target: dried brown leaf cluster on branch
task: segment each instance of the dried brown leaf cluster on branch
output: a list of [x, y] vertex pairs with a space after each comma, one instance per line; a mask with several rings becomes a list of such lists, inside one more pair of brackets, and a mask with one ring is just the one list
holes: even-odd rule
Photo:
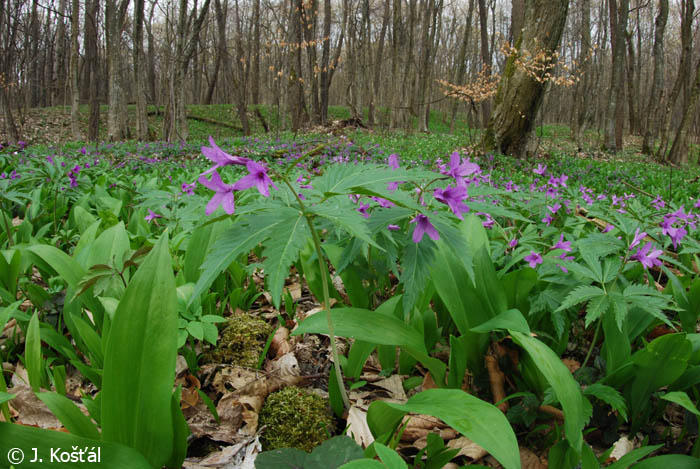
[[[561, 55], [559, 51], [549, 53], [541, 48], [534, 51], [535, 52], [525, 49], [519, 49], [513, 46], [509, 42], [504, 42], [500, 49], [501, 53], [506, 57], [515, 56], [515, 66], [522, 71], [531, 77], [539, 83], [551, 83], [557, 86], [570, 87], [575, 85], [582, 79], [582, 72], [575, 70], [580, 70], [576, 61], [573, 62], [571, 66], [561, 59]], [[557, 75], [556, 71], [557, 67], [561, 70], [561, 74]], [[584, 60], [586, 60], [590, 57], [591, 51], [589, 50], [588, 54]]]
[[456, 85], [444, 80], [435, 80], [443, 89], [443, 95], [471, 103], [479, 103], [492, 98], [496, 93], [500, 79], [500, 76], [496, 74], [490, 74], [484, 69], [477, 74], [474, 80], [464, 85]]

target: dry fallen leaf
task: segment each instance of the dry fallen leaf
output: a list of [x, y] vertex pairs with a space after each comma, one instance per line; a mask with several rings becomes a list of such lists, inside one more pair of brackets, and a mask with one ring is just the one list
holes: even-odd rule
[[354, 439], [357, 444], [365, 448], [375, 440], [369, 428], [367, 421], [367, 414], [365, 410], [355, 406], [351, 406], [348, 413], [347, 424], [347, 430], [346, 434]]
[[629, 440], [628, 435], [622, 435], [614, 444], [613, 450], [609, 456], [609, 459], [617, 461], [626, 454], [639, 447], [640, 447], [640, 443], [635, 437], [633, 440]]
[[286, 327], [279, 327], [275, 333], [272, 340], [270, 344], [270, 354], [276, 358], [278, 358], [292, 351], [292, 345], [289, 340], [289, 336], [290, 332]]
[[547, 469], [549, 465], [545, 462], [534, 453], [530, 450], [528, 448], [520, 447], [520, 453], [521, 465], [522, 469]]
[[488, 452], [468, 438], [464, 437], [459, 437], [448, 442], [447, 447], [451, 449], [458, 449], [459, 451], [455, 457], [461, 456], [465, 456], [469, 458], [473, 461], [477, 461], [486, 456]]
[[391, 400], [396, 402], [403, 403], [407, 401], [407, 397], [403, 388], [403, 383], [401, 377], [398, 375], [393, 375], [388, 378], [372, 383], [372, 386], [377, 386], [389, 391]]

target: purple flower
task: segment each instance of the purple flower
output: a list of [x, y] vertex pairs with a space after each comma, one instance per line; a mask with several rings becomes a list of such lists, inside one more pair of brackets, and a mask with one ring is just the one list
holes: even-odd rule
[[162, 215], [158, 214], [154, 212], [150, 209], [148, 209], [148, 214], [145, 218], [146, 221], [151, 222], [155, 219], [158, 218], [162, 218]]
[[211, 147], [201, 146], [201, 151], [204, 156], [214, 163], [215, 165], [202, 174], [205, 175], [212, 173], [220, 167], [233, 164], [240, 165], [246, 165], [250, 160], [247, 158], [229, 155], [218, 147], [210, 135], [209, 140]]
[[630, 250], [637, 246], [641, 241], [647, 234], [646, 232], [640, 232], [639, 228], [637, 228], [635, 232], [635, 234], [631, 243], [630, 244], [628, 249]]
[[464, 204], [463, 201], [467, 196], [467, 191], [465, 187], [458, 187], [454, 188], [448, 185], [446, 189], [438, 188], [434, 190], [434, 195], [435, 199], [447, 205], [451, 210], [459, 219], [464, 219], [461, 214], [469, 211], [469, 207]]
[[181, 188], [181, 190], [189, 195], [193, 195], [194, 191], [194, 189], [196, 186], [196, 182], [194, 182], [190, 184], [186, 183], [182, 183]]
[[259, 192], [267, 198], [269, 195], [269, 187], [270, 185], [277, 190], [277, 187], [268, 176], [266, 167], [251, 160], [248, 160], [246, 164], [249, 174], [238, 181], [233, 186], [234, 190], [244, 190], [256, 186]]
[[664, 208], [665, 208], [665, 203], [659, 194], [651, 203], [655, 208], [656, 210], [660, 210]]
[[538, 264], [542, 264], [543, 260], [541, 255], [540, 254], [533, 251], [531, 251], [530, 255], [524, 257], [524, 260], [528, 262], [531, 268], [535, 268]]
[[394, 169], [398, 169], [399, 167], [399, 162], [398, 155], [393, 153], [389, 155], [388, 160], [388, 166]]
[[399, 185], [403, 183], [405, 181], [395, 181], [397, 182], [392, 182], [388, 183], [387, 190], [391, 192], [393, 192], [397, 189]]
[[395, 206], [396, 205], [392, 202], [386, 199], [380, 197], [376, 197], [372, 196], [371, 199], [378, 203], [381, 207], [386, 208], [390, 208]]
[[478, 164], [469, 162], [469, 161], [461, 159], [459, 152], [454, 151], [451, 155], [449, 165], [449, 169], [447, 172], [448, 175], [456, 179], [458, 183], [466, 176], [476, 173], [480, 169]]
[[553, 214], [555, 214], [562, 206], [558, 202], [551, 206], [546, 206], [549, 211]]
[[387, 229], [391, 231], [395, 231], [400, 229], [400, 225], [390, 224], [387, 227]]
[[687, 231], [682, 227], [677, 228], [671, 228], [667, 231], [669, 231], [669, 236], [671, 239], [674, 249], [676, 249], [679, 242], [687, 235]]
[[516, 238], [512, 238], [514, 239], [510, 240], [508, 244], [510, 248], [515, 248], [518, 244], [519, 240]]
[[657, 258], [664, 252], [661, 250], [655, 250], [650, 253], [649, 252], [652, 246], [652, 242], [647, 242], [644, 247], [641, 248], [630, 258], [638, 261], [646, 268], [650, 268], [655, 265], [658, 266], [663, 263]]
[[234, 186], [224, 184], [217, 171], [213, 171], [211, 180], [209, 180], [203, 175], [199, 177], [198, 182], [211, 190], [216, 191], [207, 205], [205, 211], [206, 215], [210, 215], [221, 205], [227, 214], [233, 214], [235, 210], [234, 199]]
[[545, 172], [547, 168], [547, 166], [546, 165], [538, 164], [537, 168], [535, 169], [533, 169], [533, 173], [537, 174], [538, 175], [543, 175]]
[[359, 208], [356, 210], [365, 218], [369, 218], [369, 213], [368, 215], [367, 209], [369, 208], [369, 204], [363, 204], [361, 203]]
[[694, 208], [699, 208], [700, 210], [700, 199], [698, 199], [694, 205]]
[[613, 230], [614, 228], [615, 227], [611, 224], [607, 224], [607, 225], [602, 231], [602, 233], [607, 233]]
[[541, 221], [547, 225], [547, 226], [551, 226], [550, 225], [553, 220], [552, 214], [547, 214]]
[[412, 236], [413, 243], [419, 243], [422, 239], [424, 234], [427, 233], [430, 238], [435, 241], [440, 240], [439, 234], [434, 226], [430, 222], [428, 217], [422, 214], [418, 214], [415, 218], [412, 219], [410, 223], [417, 223]]
[[571, 250], [571, 241], [564, 241], [564, 234], [562, 233], [559, 240], [552, 248], [553, 250], [556, 249], [561, 249], [565, 251], [566, 252], [570, 252]]
[[659, 224], [662, 228], [662, 234], [667, 235], [669, 235], [672, 228], [673, 223], [676, 221], [676, 217], [672, 214], [666, 214], [668, 215], [664, 215], [664, 221]]

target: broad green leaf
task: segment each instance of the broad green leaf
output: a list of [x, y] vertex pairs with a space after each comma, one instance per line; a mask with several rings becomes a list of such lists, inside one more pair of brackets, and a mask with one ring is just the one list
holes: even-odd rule
[[[395, 317], [378, 311], [373, 311], [356, 308], [338, 308], [329, 310], [330, 312], [335, 334], [342, 337], [349, 337], [379, 345], [399, 346], [408, 353], [421, 362], [429, 369], [436, 383], [440, 386], [444, 381], [446, 369], [445, 364], [438, 360], [429, 356], [425, 348], [423, 337], [417, 330]], [[296, 328], [292, 335], [298, 335], [306, 333], [315, 333], [328, 334], [328, 327], [326, 312], [322, 311], [307, 318]]]
[[149, 254], [130, 282], [115, 314], [106, 348], [101, 397], [101, 413], [102, 435], [104, 440], [118, 442], [137, 449], [142, 452], [153, 466], [160, 467], [170, 459], [173, 448], [173, 424], [170, 406], [177, 350], [177, 331], [176, 292], [166, 232]]
[[56, 393], [50, 392], [42, 392], [35, 395], [47, 406], [69, 432], [77, 436], [98, 440], [100, 439], [100, 434], [96, 427], [71, 400], [66, 397]]
[[25, 365], [31, 387], [34, 392], [39, 392], [43, 379], [43, 365], [40, 332], [38, 316], [38, 312], [35, 312], [32, 316], [28, 327], [25, 342]]
[[525, 267], [507, 274], [500, 280], [507, 298], [507, 303], [509, 308], [514, 308], [519, 310], [525, 314], [529, 312], [529, 294], [537, 283], [538, 277], [536, 269]]
[[351, 438], [345, 435], [341, 435], [328, 439], [315, 448], [306, 458], [304, 469], [335, 469], [350, 461], [357, 460], [363, 458], [363, 449]]
[[518, 309], [510, 309], [502, 313], [476, 327], [472, 328], [471, 331], [481, 333], [487, 333], [496, 330], [514, 330], [526, 334], [530, 334], [530, 329], [526, 319]]
[[13, 394], [5, 392], [0, 392], [0, 404], [2, 404], [11, 400], [15, 398], [17, 394]]
[[700, 412], [692, 401], [686, 393], [682, 391], [677, 391], [673, 392], [669, 392], [659, 396], [664, 400], [675, 403], [679, 405], [697, 416], [700, 416]]
[[368, 422], [375, 437], [380, 436], [376, 431], [383, 432], [388, 427], [381, 423], [378, 428], [372, 423], [388, 420], [392, 428], [396, 426], [405, 413], [427, 414], [438, 418], [486, 450], [507, 469], [521, 468], [518, 444], [514, 432], [504, 414], [496, 407], [461, 390], [451, 389], [429, 389], [413, 396], [404, 404], [398, 404], [381, 401], [376, 401], [371, 404], [368, 413]]
[[197, 282], [200, 276], [200, 269], [208, 251], [219, 235], [230, 223], [228, 218], [222, 221], [203, 225], [198, 227], [193, 230], [187, 244], [187, 248], [185, 253], [183, 270], [186, 282]]
[[397, 452], [380, 443], [375, 443], [373, 447], [381, 460], [388, 469], [407, 469], [408, 467], [405, 462]]
[[271, 236], [264, 244], [265, 248], [263, 252], [264, 257], [263, 266], [268, 285], [268, 289], [275, 307], [279, 308], [282, 290], [285, 280], [290, 275], [290, 267], [298, 258], [300, 252], [304, 247], [311, 236], [307, 220], [299, 210], [289, 208], [278, 210], [277, 219], [279, 223], [276, 229], [284, 235]]
[[191, 432], [182, 412], [180, 405], [181, 399], [181, 386], [178, 386], [175, 392], [173, 392], [170, 404], [173, 426], [173, 450], [169, 461], [167, 462], [166, 467], [174, 469], [181, 469], [187, 453], [187, 441]]
[[88, 266], [100, 264], [112, 265], [121, 271], [123, 268], [124, 255], [129, 251], [130, 247], [129, 238], [123, 222], [119, 222], [118, 224], [111, 227], [106, 230], [99, 235], [90, 248], [90, 253], [88, 259]]
[[516, 331], [509, 331], [514, 341], [528, 353], [539, 370], [553, 389], [564, 411], [566, 436], [572, 447], [580, 453], [583, 442], [582, 430], [586, 422], [586, 417], [584, 409], [584, 397], [579, 386], [568, 369], [554, 352], [542, 342], [526, 334]]
[[[0, 422], [0, 453], [4, 461], [11, 449], [18, 448], [24, 451], [24, 461], [17, 467], [35, 469], [88, 469], [98, 467], [108, 469], [154, 469], [139, 451], [117, 443], [107, 441], [90, 439], [63, 432], [42, 429], [4, 422]], [[50, 462], [50, 448], [60, 448], [64, 451], [70, 452], [73, 447], [95, 451], [99, 448], [100, 454], [99, 464], [93, 461], [88, 463], [88, 454], [84, 454], [85, 462]], [[33, 449], [38, 448], [37, 455], [42, 461], [30, 462], [33, 457]]]
[[700, 459], [688, 455], [674, 454], [670, 454], [666, 455], [656, 456], [640, 462], [632, 466], [632, 469], [656, 469], [660, 468], [687, 469], [700, 469]]
[[[652, 446], [644, 446], [633, 450], [629, 452], [624, 455], [617, 461], [609, 466], [608, 465], [608, 469], [626, 469], [636, 462], [655, 451], [659, 449], [663, 445], [656, 445]], [[638, 467], [636, 464], [634, 467]]]

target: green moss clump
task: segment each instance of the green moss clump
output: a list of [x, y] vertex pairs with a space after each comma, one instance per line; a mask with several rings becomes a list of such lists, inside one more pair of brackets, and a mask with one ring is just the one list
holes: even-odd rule
[[295, 386], [289, 386], [268, 396], [259, 416], [259, 427], [266, 426], [260, 439], [264, 450], [270, 450], [282, 448], [296, 448], [308, 452], [330, 437], [333, 429], [333, 420], [327, 400], [315, 394], [307, 392]]
[[244, 367], [257, 368], [260, 355], [273, 328], [264, 321], [244, 315], [236, 315], [228, 319], [221, 331], [219, 340], [214, 348], [204, 353], [202, 357], [202, 363], [221, 363], [232, 364]]

